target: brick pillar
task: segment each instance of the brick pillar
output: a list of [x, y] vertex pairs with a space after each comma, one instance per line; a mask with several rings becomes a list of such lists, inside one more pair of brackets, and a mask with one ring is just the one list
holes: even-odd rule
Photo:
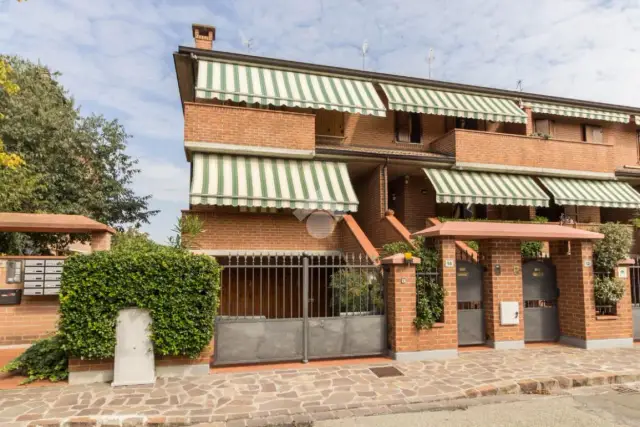
[[[480, 240], [479, 247], [480, 258], [486, 269], [483, 278], [483, 301], [485, 313], [485, 323], [487, 343], [497, 349], [512, 349], [524, 347], [523, 295], [522, 278], [522, 266], [520, 248], [521, 242], [517, 240]], [[501, 303], [508, 303], [513, 302], [518, 304], [517, 324], [501, 324]], [[499, 265], [499, 272], [495, 269]]]
[[527, 115], [526, 131], [526, 135], [530, 135], [534, 133], [534, 121], [532, 116], [532, 112], [531, 108], [527, 107], [522, 108]]
[[[617, 316], [596, 316], [594, 292], [594, 279], [592, 263], [593, 245], [590, 241], [556, 241], [550, 243], [551, 255], [552, 260], [556, 266], [557, 282], [559, 290], [558, 307], [561, 341], [566, 344], [588, 349], [619, 347], [633, 347], [633, 323], [631, 311], [630, 290], [630, 282], [628, 277], [624, 279], [627, 286], [624, 298], [617, 304]], [[628, 273], [627, 269], [623, 267], [622, 273]]]
[[454, 265], [440, 270], [445, 289], [444, 322], [435, 324], [431, 329], [417, 331], [414, 322], [416, 315], [416, 265], [420, 262], [416, 257], [408, 264], [401, 253], [383, 259], [382, 263], [388, 270], [386, 286], [388, 331], [389, 345], [392, 357], [397, 360], [420, 360], [449, 358], [457, 356], [457, 323], [455, 273], [455, 241], [451, 239], [443, 239], [438, 245], [443, 259], [454, 259]]
[[92, 251], [99, 251], [110, 250], [111, 246], [111, 240], [112, 234], [106, 231], [101, 231], [97, 232], [91, 232], [91, 247]]

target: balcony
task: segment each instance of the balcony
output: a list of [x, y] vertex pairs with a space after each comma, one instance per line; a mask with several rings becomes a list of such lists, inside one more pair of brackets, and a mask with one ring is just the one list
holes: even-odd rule
[[538, 137], [458, 129], [454, 129], [430, 144], [430, 150], [456, 156], [456, 164], [490, 164], [529, 168], [533, 171], [537, 169], [555, 169], [602, 173], [611, 173], [615, 170], [613, 145], [606, 144], [543, 138]]

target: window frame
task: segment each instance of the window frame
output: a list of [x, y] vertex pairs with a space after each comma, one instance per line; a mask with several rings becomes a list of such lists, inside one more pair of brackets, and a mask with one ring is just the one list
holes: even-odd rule
[[[422, 119], [421, 114], [416, 112], [400, 111], [394, 111], [394, 139], [396, 143], [403, 144], [413, 144], [418, 145], [423, 143], [423, 132]], [[406, 141], [400, 139], [400, 133], [399, 122], [398, 117], [403, 114], [407, 116], [407, 133], [408, 137]], [[419, 135], [418, 141], [412, 140], [413, 132], [415, 123], [417, 124]]]

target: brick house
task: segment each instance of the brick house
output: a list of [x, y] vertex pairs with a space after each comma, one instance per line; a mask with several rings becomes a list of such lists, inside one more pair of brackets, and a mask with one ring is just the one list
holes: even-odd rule
[[[184, 145], [192, 173], [189, 213], [200, 215], [207, 223], [198, 248], [213, 255], [241, 250], [324, 251], [367, 248], [371, 257], [385, 243], [401, 240], [433, 223], [436, 217], [475, 218], [528, 221], [542, 215], [552, 222], [569, 221], [586, 230], [606, 221], [628, 222], [640, 206], [640, 195], [632, 187], [640, 184], [639, 145], [640, 108], [635, 108], [473, 86], [215, 51], [215, 27], [193, 25], [196, 48], [180, 46], [174, 57], [185, 120]], [[346, 214], [349, 220], [340, 222], [326, 239], [317, 239], [309, 235], [305, 222], [293, 213], [300, 209], [325, 209]], [[459, 250], [474, 253], [460, 242]], [[306, 190], [320, 188], [312, 195]]]
[[[216, 327], [215, 361], [231, 363], [377, 354], [389, 351], [398, 358], [447, 357], [457, 353], [457, 345], [488, 344], [496, 348], [520, 348], [528, 341], [560, 340], [586, 348], [627, 346], [634, 341], [630, 300], [604, 323], [598, 323], [593, 299], [592, 242], [603, 236], [592, 232], [603, 221], [629, 222], [640, 205], [639, 133], [640, 108], [621, 106], [216, 51], [214, 26], [192, 25], [196, 48], [180, 46], [173, 55], [185, 121], [184, 148], [191, 167], [190, 202], [183, 215], [196, 215], [204, 221], [204, 232], [195, 239], [193, 250], [214, 256], [226, 266], [222, 284], [222, 303]], [[440, 281], [446, 291], [444, 316], [430, 331], [415, 330], [416, 268], [402, 259], [386, 259], [385, 312], [368, 300], [378, 291], [372, 270], [344, 256], [354, 253], [376, 265], [383, 244], [400, 241], [410, 242], [416, 233], [434, 239], [440, 254]], [[520, 232], [511, 226], [485, 227], [453, 232], [437, 218], [531, 222], [544, 216], [550, 224], [526, 224]], [[553, 261], [524, 263], [519, 250], [523, 236], [544, 242]], [[336, 277], [351, 281], [366, 286], [356, 307], [343, 306]], [[480, 254], [464, 243], [480, 235]], [[465, 279], [474, 286], [465, 290]], [[511, 314], [513, 323], [502, 323]]]

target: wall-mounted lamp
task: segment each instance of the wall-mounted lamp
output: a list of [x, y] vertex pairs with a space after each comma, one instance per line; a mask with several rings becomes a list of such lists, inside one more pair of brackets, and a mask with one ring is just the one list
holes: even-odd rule
[[495, 264], [494, 267], [494, 271], [495, 275], [500, 276], [501, 274], [501, 265], [499, 264]]
[[405, 184], [409, 184], [409, 177], [410, 179], [409, 175], [405, 175]]

